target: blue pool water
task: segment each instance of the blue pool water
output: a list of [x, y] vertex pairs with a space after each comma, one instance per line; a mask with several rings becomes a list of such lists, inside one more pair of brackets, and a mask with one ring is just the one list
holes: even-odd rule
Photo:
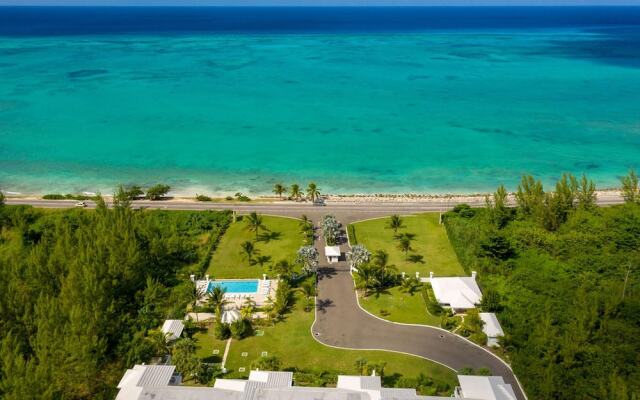
[[232, 280], [217, 280], [209, 283], [208, 292], [212, 291], [215, 286], [220, 286], [226, 289], [226, 293], [256, 293], [258, 288], [258, 280], [242, 280], [238, 281]]

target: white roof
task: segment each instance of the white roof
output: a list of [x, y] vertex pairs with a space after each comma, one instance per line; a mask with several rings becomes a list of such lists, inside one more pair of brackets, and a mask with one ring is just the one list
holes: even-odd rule
[[479, 313], [480, 317], [484, 323], [483, 328], [483, 332], [490, 338], [494, 338], [500, 336], [504, 336], [504, 333], [498, 320], [495, 313]]
[[[381, 379], [377, 376], [339, 376], [337, 388], [311, 387], [298, 387], [292, 386], [293, 372], [250, 371], [249, 380], [227, 379], [217, 379], [213, 387], [175, 386], [169, 383], [175, 367], [162, 365], [137, 365], [126, 371], [118, 386], [119, 392], [115, 400], [288, 400], [446, 400], [446, 397], [430, 396], [417, 396], [415, 389], [389, 389], [381, 387]], [[459, 376], [460, 388], [465, 399], [493, 400], [517, 400], [510, 385], [504, 383], [502, 377]]]
[[136, 365], [131, 369], [127, 370], [117, 386], [120, 390], [115, 400], [137, 400], [139, 397], [144, 387], [164, 387], [168, 385], [175, 369], [174, 365]]
[[165, 320], [165, 321], [162, 327], [162, 333], [167, 334], [167, 340], [174, 340], [178, 339], [181, 335], [184, 328], [184, 324], [182, 320]]
[[377, 390], [381, 389], [381, 378], [378, 376], [342, 376], [342, 375], [338, 377], [337, 388], [344, 389], [355, 390], [372, 389]]
[[464, 398], [470, 398], [486, 400], [516, 400], [516, 396], [510, 384], [506, 384], [501, 376], [466, 376], [462, 375], [458, 377], [460, 383], [460, 387]]
[[478, 305], [483, 297], [474, 277], [433, 277], [430, 280], [436, 299], [441, 304], [447, 304], [455, 309], [465, 309], [474, 308], [477, 303]]
[[341, 253], [340, 248], [339, 246], [326, 246], [325, 249], [325, 255], [328, 257], [340, 257]]

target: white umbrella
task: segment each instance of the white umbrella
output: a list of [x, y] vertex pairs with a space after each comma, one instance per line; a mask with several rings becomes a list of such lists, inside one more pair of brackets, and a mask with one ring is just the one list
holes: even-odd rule
[[240, 319], [240, 315], [238, 311], [234, 309], [235, 310], [228, 310], [223, 312], [222, 314], [221, 321], [228, 324]]

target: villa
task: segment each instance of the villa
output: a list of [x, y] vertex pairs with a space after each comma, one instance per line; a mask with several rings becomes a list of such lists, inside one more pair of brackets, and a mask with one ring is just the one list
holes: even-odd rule
[[[336, 388], [316, 387], [297, 387], [293, 385], [293, 372], [250, 371], [249, 380], [233, 379], [217, 379], [213, 387], [198, 387], [180, 386], [180, 377], [175, 374], [175, 367], [170, 365], [137, 365], [127, 370], [117, 387], [119, 392], [115, 400], [383, 400], [426, 400], [447, 399], [447, 397], [417, 395], [415, 389], [391, 388], [382, 388], [380, 376], [339, 376]], [[459, 376], [460, 386], [455, 389], [455, 398], [474, 400], [516, 400], [515, 395], [510, 385], [505, 383], [501, 376]]]
[[440, 305], [447, 308], [451, 308], [455, 312], [464, 311], [474, 307], [481, 302], [482, 294], [476, 280], [476, 272], [473, 271], [471, 277], [435, 277], [432, 271], [429, 279], [436, 299]]
[[497, 318], [495, 313], [479, 313], [479, 316], [484, 323], [483, 326], [483, 331], [487, 336], [488, 340], [487, 345], [491, 347], [495, 347], [499, 346], [498, 339], [499, 337], [504, 336], [504, 332]]

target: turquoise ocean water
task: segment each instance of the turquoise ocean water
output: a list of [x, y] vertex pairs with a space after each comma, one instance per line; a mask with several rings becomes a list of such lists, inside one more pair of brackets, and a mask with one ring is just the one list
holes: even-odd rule
[[[108, 34], [0, 36], [0, 185], [3, 190], [24, 193], [100, 191], [109, 194], [117, 184], [168, 182], [177, 193], [269, 193], [273, 184], [316, 181], [324, 192], [340, 193], [421, 192], [475, 192], [493, 189], [502, 182], [512, 189], [522, 173], [533, 173], [549, 183], [563, 172], [588, 173], [601, 187], [613, 186], [629, 167], [640, 167], [640, 67], [635, 48], [627, 49], [624, 57], [609, 57], [604, 34], [577, 28], [441, 30], [425, 32], [258, 33]], [[594, 42], [606, 56], [593, 57]]]

